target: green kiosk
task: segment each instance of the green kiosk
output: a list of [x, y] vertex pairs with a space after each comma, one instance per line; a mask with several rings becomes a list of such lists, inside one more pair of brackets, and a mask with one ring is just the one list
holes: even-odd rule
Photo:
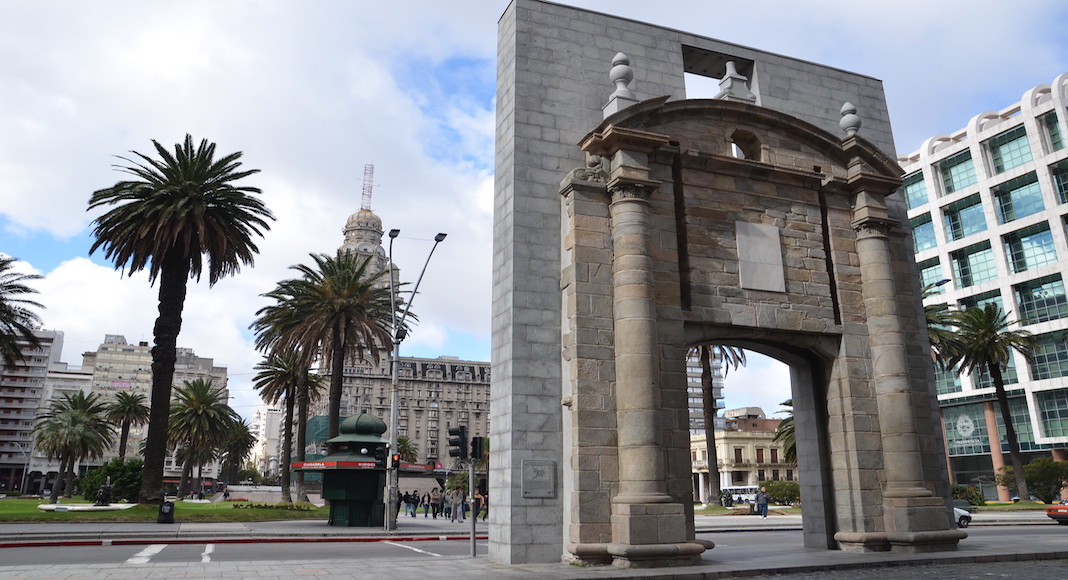
[[382, 435], [387, 428], [383, 420], [365, 413], [347, 418], [339, 424], [339, 435], [326, 441], [328, 448], [328, 455], [318, 460], [292, 463], [293, 470], [322, 472], [322, 498], [330, 501], [329, 525], [355, 527], [380, 527], [384, 525], [384, 491], [386, 480], [385, 461], [387, 444]]

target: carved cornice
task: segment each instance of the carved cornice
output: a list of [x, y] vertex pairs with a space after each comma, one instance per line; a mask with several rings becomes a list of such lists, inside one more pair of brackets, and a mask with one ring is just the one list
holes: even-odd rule
[[612, 203], [627, 201], [636, 201], [647, 202], [652, 193], [654, 192], [659, 184], [658, 182], [643, 182], [615, 180], [608, 185], [608, 189]]
[[888, 238], [890, 233], [897, 225], [896, 221], [890, 219], [870, 218], [865, 218], [852, 222], [852, 228], [857, 234], [858, 238], [877, 237]]

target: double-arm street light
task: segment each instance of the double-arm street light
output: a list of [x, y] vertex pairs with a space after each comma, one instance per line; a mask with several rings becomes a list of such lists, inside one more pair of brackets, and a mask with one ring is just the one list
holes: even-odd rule
[[404, 306], [403, 312], [398, 320], [396, 292], [396, 282], [394, 278], [394, 266], [392, 254], [393, 241], [400, 233], [400, 229], [391, 229], [388, 234], [389, 238], [389, 253], [390, 293], [392, 318], [391, 385], [390, 418], [389, 460], [388, 474], [389, 480], [386, 502], [386, 531], [396, 530], [397, 524], [399, 477], [399, 458], [396, 462], [393, 457], [398, 457], [398, 431], [399, 427], [398, 412], [398, 367], [400, 343], [406, 336], [404, 324], [428, 264], [438, 244], [444, 240], [447, 234], [439, 232], [434, 238], [434, 244], [429, 253], [408, 301]]

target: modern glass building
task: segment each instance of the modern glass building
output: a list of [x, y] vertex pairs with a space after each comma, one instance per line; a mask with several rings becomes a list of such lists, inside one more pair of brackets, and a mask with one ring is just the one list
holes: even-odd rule
[[[904, 192], [921, 283], [937, 293], [926, 301], [971, 308], [994, 302], [1038, 339], [1039, 347], [1031, 362], [1016, 354], [1005, 377], [1015, 427], [1027, 462], [1040, 456], [1068, 460], [1068, 299], [1064, 283], [1068, 275], [1068, 148], [1064, 147], [1068, 128], [1068, 73], [1026, 92], [1021, 101], [1005, 109], [978, 114], [959, 132], [927, 138], [919, 151], [897, 159], [905, 171]], [[989, 499], [1000, 495], [992, 483], [994, 472], [1006, 461], [998, 451], [1007, 451], [1000, 411], [996, 412], [990, 377], [935, 371], [953, 484], [981, 486]], [[1003, 488], [1000, 499], [1009, 499]]]

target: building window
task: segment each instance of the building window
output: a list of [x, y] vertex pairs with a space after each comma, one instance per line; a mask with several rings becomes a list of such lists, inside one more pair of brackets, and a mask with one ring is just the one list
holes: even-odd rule
[[987, 145], [993, 162], [995, 173], [1000, 173], [1019, 166], [1032, 160], [1032, 156], [1025, 129], [1022, 125], [988, 140]]
[[759, 471], [758, 469], [758, 482], [762, 482], [761, 483], [766, 481], [766, 473], [764, 469], [760, 469]]
[[944, 279], [938, 258], [933, 258], [919, 263], [918, 266], [921, 282], [923, 288], [931, 288], [931, 295], [935, 295], [944, 293], [943, 286], [934, 286], [939, 282]]
[[994, 189], [994, 195], [997, 203], [999, 223], [1006, 223], [1041, 212], [1044, 208], [1041, 191], [1035, 173], [1030, 173], [1000, 185]]
[[785, 473], [785, 477], [787, 481], [793, 481], [793, 470], [791, 469], [787, 469]]
[[1047, 437], [1063, 437], [1068, 436], [1068, 389], [1058, 389], [1051, 391], [1044, 391], [1036, 393], [1036, 397], [1043, 433]]
[[741, 448], [734, 448], [734, 459], [735, 463], [743, 463], [743, 452]]
[[779, 450], [775, 448], [770, 449], [771, 455], [771, 462], [774, 463], [778, 463], [779, 461], [778, 452]]
[[1068, 303], [1062, 278], [1059, 274], [1030, 281], [1014, 286], [1014, 292], [1022, 324], [1030, 324], [1063, 318], [1068, 315]]
[[916, 172], [905, 177], [903, 181], [903, 186], [908, 209], [913, 209], [928, 203], [928, 197], [922, 172]]
[[989, 441], [982, 403], [964, 405], [941, 407], [945, 427], [946, 443], [951, 456], [985, 454], [990, 452]]
[[983, 308], [988, 304], [993, 304], [1004, 311], [1003, 302], [1001, 298], [1000, 291], [995, 290], [962, 298], [959, 302], [961, 308], [965, 309], [974, 308]]
[[930, 214], [927, 213], [910, 219], [910, 224], [912, 228], [914, 241], [914, 252], [917, 253], [937, 246], [934, 227]]
[[934, 367], [936, 384], [937, 394], [940, 395], [962, 392], [962, 388], [959, 376], [954, 369], [946, 369], [941, 363], [935, 363]]
[[[1016, 430], [1021, 451], [1036, 451], [1045, 449], [1047, 447], [1035, 443], [1034, 434], [1027, 404], [1023, 396], [1012, 396], [1018, 393], [1010, 393], [1009, 405], [1011, 419]], [[996, 413], [996, 415], [1000, 438], [1003, 448], [1007, 447], [1007, 441], [1004, 435], [1004, 424], [1001, 417], [1001, 413]]]
[[1045, 126], [1051, 147], [1053, 151], [1058, 151], [1064, 147], [1064, 139], [1059, 126], [1057, 115], [1055, 111], [1051, 112], [1041, 117], [1041, 123]]
[[773, 469], [772, 472], [772, 480], [774, 481], [778, 481], [780, 476], [780, 471], [777, 469]]
[[1013, 272], [1018, 273], [1056, 262], [1057, 258], [1053, 240], [1048, 223], [1044, 222], [1003, 236], [1005, 252]]
[[1064, 331], [1059, 331], [1036, 336], [1038, 345], [1033, 355], [1033, 361], [1031, 365], [1031, 372], [1034, 379], [1039, 380], [1068, 376], [1068, 337]]
[[1068, 203], [1068, 160], [1064, 160], [1050, 167], [1052, 179], [1056, 187], [1058, 202], [1062, 204]]
[[945, 191], [947, 194], [955, 192], [976, 183], [976, 177], [970, 151], [967, 149], [944, 160], [939, 163], [939, 168], [942, 178]]
[[973, 234], [987, 230], [980, 196], [976, 194], [949, 205], [945, 209], [944, 218], [944, 224], [946, 236], [949, 240], [958, 240]]
[[[971, 375], [974, 389], [993, 388], [993, 382], [987, 370], [984, 368], [974, 371]], [[1007, 364], [1002, 370], [1003, 385], [1017, 384], [1019, 381], [1014, 357], [1010, 357]]]
[[964, 288], [987, 281], [997, 279], [997, 270], [993, 254], [988, 241], [956, 251], [951, 254], [951, 260], [955, 279], [955, 283], [958, 288]]
[[762, 448], [756, 448], [756, 459], [757, 463], [765, 463], [765, 450]]

